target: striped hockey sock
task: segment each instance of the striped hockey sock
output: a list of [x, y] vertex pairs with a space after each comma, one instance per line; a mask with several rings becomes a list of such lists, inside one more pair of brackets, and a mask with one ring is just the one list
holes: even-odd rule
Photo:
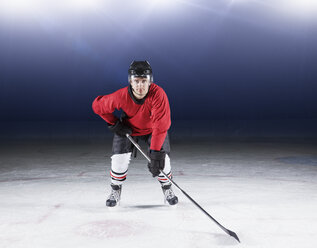
[[[170, 185], [171, 184], [168, 180], [168, 178], [167, 180], [163, 174], [160, 174], [158, 177], [158, 181], [160, 182], [162, 186], [166, 185]], [[172, 175], [171, 170], [167, 175], [168, 177], [172, 179], [173, 178]]]
[[126, 172], [120, 173], [116, 172], [112, 170], [110, 170], [111, 182], [113, 184], [118, 185], [122, 184], [122, 182], [126, 180], [126, 178], [128, 170], [124, 171]]

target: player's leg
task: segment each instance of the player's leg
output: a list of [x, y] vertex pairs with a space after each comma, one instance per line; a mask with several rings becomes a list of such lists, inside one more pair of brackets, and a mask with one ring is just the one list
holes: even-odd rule
[[[165, 177], [161, 172], [158, 177], [158, 180], [161, 185], [163, 191], [165, 203], [167, 201], [170, 205], [174, 205], [178, 203], [178, 199], [176, 195], [174, 193], [171, 186], [172, 186], [170, 182]], [[165, 165], [163, 171], [170, 178], [172, 178], [172, 172], [170, 158], [169, 156], [170, 152], [170, 145], [168, 133], [167, 134], [164, 141], [164, 142], [162, 146], [162, 150], [166, 153], [165, 160]], [[150, 146], [151, 142], [151, 135], [150, 135], [147, 141], [148, 146]]]
[[111, 165], [110, 175], [111, 179], [111, 192], [105, 204], [110, 207], [116, 206], [120, 200], [122, 187], [122, 183], [126, 180], [129, 164], [131, 157], [131, 153], [132, 149], [131, 142], [125, 137], [120, 136], [116, 134], [114, 134], [112, 150]]

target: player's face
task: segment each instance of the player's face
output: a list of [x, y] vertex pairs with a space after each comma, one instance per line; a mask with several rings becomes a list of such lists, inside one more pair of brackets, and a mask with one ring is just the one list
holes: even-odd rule
[[131, 84], [133, 91], [134, 96], [138, 99], [141, 99], [145, 97], [148, 92], [150, 84], [150, 78], [149, 76], [145, 78], [143, 77], [132, 77], [131, 80]]

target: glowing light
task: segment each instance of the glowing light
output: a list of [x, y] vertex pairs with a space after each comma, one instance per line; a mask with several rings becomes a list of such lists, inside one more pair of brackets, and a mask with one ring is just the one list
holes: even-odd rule
[[137, 18], [142, 20], [150, 17], [151, 13], [159, 11], [162, 12], [162, 17], [168, 13], [175, 16], [182, 11], [178, 11], [183, 7], [191, 7], [194, 11], [201, 10], [212, 14], [221, 15], [227, 18], [248, 19], [248, 15], [240, 15], [239, 9], [247, 6], [247, 11], [252, 12], [253, 8], [259, 10], [267, 16], [271, 15], [294, 20], [306, 19], [310, 20], [317, 19], [317, 0], [208, 0], [153, 0], [149, 1], [143, 0], [126, 1], [104, 0], [0, 0], [0, 18], [23, 19], [30, 19], [35, 18], [39, 20], [52, 19], [59, 21], [66, 19], [75, 18], [79, 16], [83, 13], [97, 13], [104, 15], [110, 12], [109, 16], [117, 17], [124, 13], [123, 17], [127, 19], [126, 14], [134, 13]]
[[102, 6], [105, 1], [101, 0], [66, 0], [68, 1], [64, 1], [64, 4], [69, 7], [74, 8], [85, 10], [92, 9], [97, 9]]
[[175, 3], [175, 1], [167, 0], [154, 0], [153, 3], [154, 1], [156, 5], [162, 6], [169, 7]]
[[281, 6], [286, 9], [288, 9], [294, 13], [303, 14], [317, 13], [317, 1], [315, 0], [285, 0], [281, 1]]
[[256, 6], [259, 8], [267, 9], [273, 12], [278, 12], [283, 15], [290, 16], [288, 17], [310, 18], [312, 17], [317, 18], [317, 0], [230, 0], [232, 5], [241, 5]]
[[26, 16], [31, 16], [39, 12], [43, 14], [48, 13], [57, 13], [72, 12], [76, 11], [81, 10], [87, 11], [97, 9], [109, 1], [101, 0], [41, 0], [0, 0], [0, 14], [4, 16], [13, 16], [16, 18], [22, 18]]
[[0, 2], [0, 13], [9, 15], [28, 14], [32, 13], [32, 12], [36, 11], [41, 4], [41, 1], [37, 0], [27, 0], [29, 1], [21, 0], [4, 0]]

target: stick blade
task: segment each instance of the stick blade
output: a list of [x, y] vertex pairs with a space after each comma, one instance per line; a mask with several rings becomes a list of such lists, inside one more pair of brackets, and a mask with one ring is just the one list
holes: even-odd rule
[[240, 243], [240, 241], [236, 233], [232, 231], [228, 230], [228, 234], [234, 238]]

